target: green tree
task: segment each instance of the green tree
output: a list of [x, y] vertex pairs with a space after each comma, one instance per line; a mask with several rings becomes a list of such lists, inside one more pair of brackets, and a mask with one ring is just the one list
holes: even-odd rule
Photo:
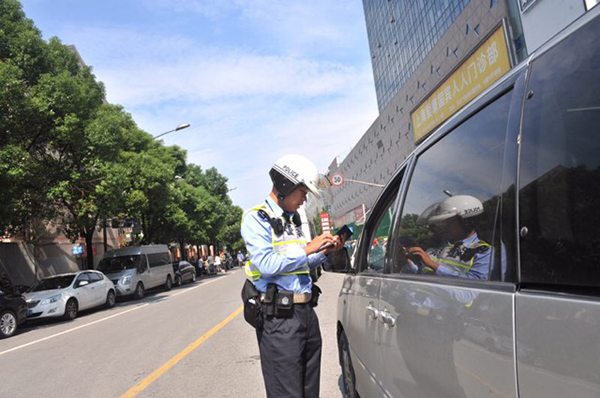
[[[82, 156], [72, 156], [83, 152], [81, 146], [86, 144], [83, 138], [86, 123], [93, 118], [104, 97], [103, 86], [96, 81], [89, 68], [80, 67], [76, 56], [55, 37], [47, 44], [31, 20], [26, 19], [18, 1], [4, 0], [0, 2], [0, 76], [0, 165], [2, 186], [10, 187], [0, 194], [0, 200], [7, 204], [0, 212], [0, 226], [12, 232], [32, 230], [33, 220], [49, 220], [55, 217], [58, 210], [53, 200], [56, 190], [64, 184], [66, 172], [80, 162]], [[26, 234], [26, 239], [36, 239], [30, 234]]]
[[[15, 0], [0, 0], [0, 186], [9, 188], [0, 190], [0, 230], [12, 232], [32, 231], [34, 223], [59, 223], [72, 241], [85, 236], [88, 256], [88, 267], [92, 266], [92, 237], [95, 230], [111, 217], [133, 218], [142, 224], [143, 236], [140, 243], [169, 243], [177, 240], [183, 248], [184, 242], [222, 244], [235, 248], [242, 245], [239, 233], [240, 209], [233, 205], [228, 195], [227, 179], [214, 168], [203, 171], [200, 166], [186, 163], [186, 151], [176, 146], [166, 147], [138, 128], [132, 118], [121, 107], [105, 103], [103, 85], [96, 80], [89, 67], [81, 65], [76, 55], [56, 37], [45, 42], [31, 20], [27, 19], [19, 2]], [[35, 234], [28, 233], [27, 239], [35, 239]]]
[[[98, 109], [93, 119], [89, 120], [82, 133], [75, 131], [65, 135], [60, 147], [64, 149], [60, 152], [60, 156], [68, 159], [68, 167], [64, 167], [60, 164], [54, 164], [58, 181], [50, 190], [50, 198], [55, 201], [67, 236], [74, 240], [81, 236], [85, 237], [88, 257], [88, 268], [93, 266], [92, 245], [92, 238], [100, 220], [105, 220], [120, 213], [125, 205], [123, 193], [126, 189], [129, 175], [124, 159], [125, 131], [138, 129], [128, 114], [124, 113], [121, 107], [103, 103]], [[75, 143], [69, 140], [79, 140], [84, 141]]]

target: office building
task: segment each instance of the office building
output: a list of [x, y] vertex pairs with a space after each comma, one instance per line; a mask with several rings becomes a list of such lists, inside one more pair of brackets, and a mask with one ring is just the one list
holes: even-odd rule
[[346, 182], [331, 189], [332, 202], [328, 204], [335, 228], [345, 224], [362, 225], [381, 189], [417, 144], [454, 113], [490, 86], [529, 54], [574, 20], [596, 5], [596, 0], [363, 0], [379, 112], [379, 116], [343, 160], [334, 159], [328, 170], [329, 175], [361, 182]]

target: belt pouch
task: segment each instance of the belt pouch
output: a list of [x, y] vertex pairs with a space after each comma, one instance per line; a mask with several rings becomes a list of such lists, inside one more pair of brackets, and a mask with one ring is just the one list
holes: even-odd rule
[[262, 329], [263, 323], [263, 309], [260, 300], [260, 293], [256, 289], [253, 283], [246, 279], [241, 293], [244, 306], [244, 319], [252, 326], [256, 329]]
[[291, 318], [293, 315], [293, 303], [294, 293], [291, 291], [286, 291], [280, 290], [277, 295], [276, 302], [276, 316], [279, 318]]
[[313, 284], [312, 289], [312, 295], [311, 300], [310, 302], [313, 307], [315, 307], [318, 305], [318, 301], [319, 297], [322, 292], [320, 288], [316, 285]]
[[265, 309], [265, 316], [271, 316], [276, 314], [276, 300], [279, 292], [276, 284], [271, 283], [267, 285], [267, 289], [263, 301]]

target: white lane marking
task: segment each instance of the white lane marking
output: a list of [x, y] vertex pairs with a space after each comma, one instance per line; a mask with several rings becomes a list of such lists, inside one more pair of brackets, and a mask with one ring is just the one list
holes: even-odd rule
[[[139, 309], [149, 305], [151, 303], [146, 303], [136, 307], [126, 310], [117, 314], [112, 315], [74, 328], [66, 330], [62, 332], [39, 339], [4, 351], [0, 352], [0, 356], [47, 340], [93, 325]], [[187, 292], [221, 279], [222, 278], [217, 278], [207, 282], [202, 283], [197, 286], [182, 291], [171, 295], [167, 296], [167, 298], [173, 297]]]
[[[173, 297], [186, 293], [195, 289], [206, 285], [221, 279], [222, 278], [215, 278], [215, 279], [208, 281], [204, 283], [199, 284], [199, 285], [194, 287], [188, 288], [179, 292], [170, 295], [167, 297]], [[224, 276], [229, 276], [227, 275], [226, 275]]]
[[24, 344], [20, 346], [14, 347], [10, 349], [0, 352], [0, 356], [13, 351], [23, 348], [57, 337], [80, 329], [102, 322], [111, 319], [129, 312], [131, 312], [149, 305], [151, 303], [146, 303], [119, 313], [83, 325], [52, 335]]

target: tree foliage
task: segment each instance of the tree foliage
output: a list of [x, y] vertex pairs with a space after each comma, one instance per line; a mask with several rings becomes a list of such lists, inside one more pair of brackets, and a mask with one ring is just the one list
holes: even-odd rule
[[84, 237], [88, 246], [90, 265], [92, 235], [108, 218], [133, 219], [142, 226], [142, 243], [179, 243], [227, 245], [234, 248], [240, 245], [239, 227], [242, 209], [233, 205], [228, 195], [227, 179], [214, 168], [203, 171], [200, 166], [188, 164], [186, 151], [176, 146], [166, 146], [138, 128], [131, 116], [120, 106], [106, 103], [103, 83], [96, 80], [90, 67], [81, 64], [76, 54], [55, 37], [46, 42], [32, 21], [26, 17], [19, 2], [15, 0], [0, 0], [0, 187], [0, 231], [7, 233], [25, 232], [26, 238], [33, 241], [38, 238], [32, 229], [33, 224], [56, 222], [73, 241]]

